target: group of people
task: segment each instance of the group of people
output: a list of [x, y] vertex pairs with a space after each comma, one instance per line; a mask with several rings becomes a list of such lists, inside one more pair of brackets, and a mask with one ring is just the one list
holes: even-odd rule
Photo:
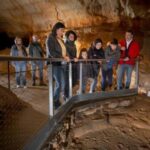
[[[101, 87], [102, 91], [105, 91], [107, 87], [112, 89], [113, 83], [113, 79], [114, 67], [117, 72], [117, 89], [120, 90], [124, 88], [129, 89], [130, 87], [132, 71], [133, 71], [136, 60], [140, 52], [140, 48], [138, 42], [135, 41], [133, 32], [130, 30], [126, 31], [124, 39], [119, 41], [114, 38], [108, 43], [106, 48], [104, 48], [102, 39], [98, 38], [93, 41], [90, 48], [82, 48], [80, 51], [79, 57], [77, 57], [77, 50], [75, 42], [77, 39], [77, 35], [74, 31], [70, 30], [65, 33], [66, 39], [67, 40], [63, 41], [63, 37], [65, 29], [65, 25], [61, 22], [57, 22], [53, 27], [51, 32], [48, 37], [46, 41], [46, 52], [48, 58], [60, 58], [64, 60], [60, 62], [52, 62], [53, 66], [53, 78], [55, 82], [54, 93], [54, 104], [56, 109], [61, 105], [60, 100], [60, 95], [65, 101], [69, 96], [69, 89], [68, 62], [74, 60], [72, 63], [72, 84], [73, 88], [76, 85], [79, 78], [79, 66], [82, 62], [82, 93], [86, 92], [86, 86], [89, 79], [91, 79], [90, 92], [91, 93], [95, 91], [97, 86], [98, 81], [98, 77], [101, 69]], [[16, 62], [14, 60], [13, 64], [16, 70], [16, 79], [17, 85], [19, 88], [20, 84], [20, 80], [25, 87], [26, 85], [25, 75], [26, 65], [26, 61]], [[37, 36], [33, 36], [32, 41], [29, 46], [29, 57], [36, 57], [43, 58], [43, 52], [38, 40]], [[32, 70], [33, 87], [36, 83], [35, 72], [36, 67], [38, 67], [40, 71], [39, 70], [40, 81], [40, 85], [44, 85], [43, 78], [43, 61], [32, 61]], [[12, 56], [27, 56], [25, 49], [22, 45], [21, 39], [15, 38], [15, 44], [12, 48], [11, 53]], [[22, 71], [22, 79], [21, 81], [17, 72]], [[86, 61], [89, 59], [94, 59], [97, 61]], [[49, 62], [46, 63], [49, 64]]]
[[[134, 39], [134, 33], [130, 30], [126, 31], [124, 40], [119, 41], [116, 39], [112, 39], [110, 43], [109, 42], [105, 50], [103, 47], [103, 43], [102, 39], [96, 39], [91, 45], [90, 49], [82, 48], [80, 51], [79, 57], [77, 57], [77, 51], [75, 43], [77, 36], [75, 32], [71, 30], [66, 32], [66, 40], [64, 43], [63, 38], [65, 26], [63, 23], [59, 22], [54, 25], [51, 33], [49, 35], [46, 42], [47, 48], [48, 58], [62, 58], [66, 61], [59, 63], [53, 63], [53, 75], [55, 82], [54, 99], [54, 103], [56, 108], [60, 106], [60, 96], [61, 92], [64, 99], [68, 98], [68, 82], [69, 82], [67, 70], [67, 64], [70, 60], [74, 59], [74, 63], [72, 71], [73, 86], [76, 84], [79, 77], [79, 71], [78, 66], [81, 62], [83, 67], [82, 68], [82, 92], [84, 93], [86, 90], [86, 85], [89, 78], [93, 80], [90, 87], [90, 92], [94, 92], [96, 89], [98, 78], [99, 73], [101, 67], [102, 76], [101, 87], [104, 92], [107, 86], [111, 88], [113, 84], [113, 69], [116, 68], [117, 70], [117, 89], [120, 90], [124, 88], [129, 89], [131, 81], [131, 77], [137, 57], [139, 56], [140, 51], [140, 47], [138, 43]], [[93, 62], [86, 61], [89, 59], [95, 59], [98, 61], [91, 61]], [[125, 84], [122, 82], [126, 79]], [[81, 58], [85, 61], [80, 61]], [[125, 73], [125, 78], [124, 76]]]
[[[32, 37], [32, 41], [29, 45], [29, 48], [28, 46], [29, 51], [27, 52], [26, 48], [23, 44], [22, 39], [20, 37], [16, 37], [14, 41], [15, 44], [13, 45], [11, 49], [10, 56], [17, 57], [26, 57], [30, 56], [32, 58], [43, 58], [44, 56], [44, 52], [41, 45], [39, 41], [39, 39], [37, 35], [33, 35]], [[16, 76], [16, 80], [17, 88], [24, 87], [22, 88], [27, 88], [26, 83], [27, 83], [26, 80], [27, 62], [26, 60], [21, 60], [23, 61], [12, 61], [11, 63], [14, 68], [15, 68]], [[41, 86], [45, 86], [46, 84], [44, 83], [43, 76], [43, 70], [44, 62], [40, 60], [39, 61], [35, 60], [37, 61], [31, 61], [31, 65], [32, 79], [33, 83], [31, 84], [34, 86], [36, 86], [36, 71], [38, 67], [39, 76], [40, 82], [39, 80], [39, 85]]]

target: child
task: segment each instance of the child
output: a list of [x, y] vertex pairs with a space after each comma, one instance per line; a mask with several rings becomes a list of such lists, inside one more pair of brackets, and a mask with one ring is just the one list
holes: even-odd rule
[[89, 79], [93, 78], [93, 73], [92, 69], [91, 62], [86, 61], [88, 59], [88, 53], [86, 48], [82, 48], [84, 49], [81, 49], [79, 57], [79, 59], [81, 59], [86, 60], [82, 62], [79, 63], [82, 63], [82, 81], [83, 79], [82, 84], [82, 93], [85, 93], [86, 89], [86, 87], [88, 80], [91, 80]]
[[102, 70], [102, 89], [104, 92], [107, 86], [107, 82], [106, 81], [108, 77], [108, 85], [110, 89], [112, 87], [113, 75], [113, 68], [116, 64], [117, 66], [117, 63], [120, 57], [120, 50], [119, 48], [117, 39], [113, 39], [110, 44], [106, 49], [105, 52], [105, 57], [106, 61], [107, 62], [103, 63]]

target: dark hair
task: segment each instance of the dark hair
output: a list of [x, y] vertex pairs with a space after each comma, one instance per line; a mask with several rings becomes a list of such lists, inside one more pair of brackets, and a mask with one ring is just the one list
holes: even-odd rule
[[127, 32], [132, 34], [133, 36], [134, 34], [132, 29], [128, 29], [126, 32], [127, 34]]
[[56, 31], [61, 28], [65, 28], [65, 26], [62, 22], [58, 22], [53, 26], [52, 30], [52, 34], [55, 38], [57, 34]]
[[118, 45], [118, 40], [115, 38], [113, 38], [110, 43], [114, 45]]
[[65, 35], [67, 39], [67, 41], [71, 33], [72, 34], [74, 35], [74, 41], [78, 40], [77, 39], [77, 34], [72, 30], [68, 30], [70, 31], [67, 31]]
[[83, 48], [80, 50], [79, 59], [82, 59], [82, 53], [84, 52], [88, 53], [86, 48]]
[[18, 36], [16, 36], [14, 40], [15, 45], [16, 44], [18, 39], [22, 41], [22, 38]]
[[103, 43], [103, 41], [99, 38], [94, 41], [94, 45], [95, 47], [97, 43]]

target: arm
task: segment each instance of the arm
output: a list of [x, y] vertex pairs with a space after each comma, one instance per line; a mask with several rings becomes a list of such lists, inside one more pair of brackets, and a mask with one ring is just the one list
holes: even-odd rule
[[130, 59], [134, 59], [138, 57], [140, 52], [140, 47], [138, 43], [135, 43], [132, 51], [131, 50], [131, 54], [130, 52], [129, 55]]
[[41, 57], [44, 57], [44, 51], [41, 44], [39, 42], [40, 51]]
[[109, 52], [109, 47], [107, 47], [104, 53], [105, 59], [108, 60], [110, 59]]
[[62, 58], [61, 54], [59, 54], [56, 50], [56, 42], [54, 38], [52, 37], [48, 37], [48, 39], [46, 43], [47, 47], [48, 58], [49, 57], [58, 58]]
[[116, 56], [116, 61], [118, 61], [119, 60], [121, 55], [120, 48], [121, 47], [117, 47]]
[[[14, 46], [11, 47], [10, 56], [12, 56], [13, 58], [14, 54]], [[14, 68], [15, 66], [15, 61], [11, 61], [11, 64]]]
[[26, 57], [28, 57], [28, 54], [25, 46], [22, 46], [25, 56]]
[[93, 58], [92, 49], [93, 48], [89, 48], [88, 53], [88, 58], [91, 59]]
[[33, 48], [31, 44], [29, 44], [29, 56], [32, 57], [33, 57]]

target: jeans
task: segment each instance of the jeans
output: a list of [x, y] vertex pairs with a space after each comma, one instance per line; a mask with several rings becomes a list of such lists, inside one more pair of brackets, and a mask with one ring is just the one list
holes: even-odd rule
[[16, 78], [16, 83], [17, 85], [21, 85], [25, 86], [26, 84], [26, 63], [22, 62], [18, 62], [15, 64]]
[[107, 85], [107, 77], [108, 79], [108, 85], [111, 86], [112, 86], [113, 73], [113, 69], [111, 67], [110, 69], [104, 70], [102, 70], [102, 80], [101, 87], [102, 85], [102, 89], [104, 92]]
[[59, 102], [60, 96], [61, 91], [64, 96], [65, 94], [65, 77], [66, 69], [66, 65], [62, 65], [60, 66], [53, 66], [53, 77], [55, 81], [54, 96], [54, 100], [55, 102]]
[[117, 79], [117, 89], [122, 89], [123, 87], [124, 74], [125, 76], [126, 74], [126, 78], [125, 87], [128, 88], [130, 87], [131, 79], [132, 72], [133, 70], [133, 66], [131, 65], [125, 64], [120, 65], [118, 66]]
[[36, 79], [36, 67], [38, 67], [39, 71], [38, 69], [39, 73], [40, 81], [43, 81], [43, 62], [41, 61], [32, 61], [31, 66], [32, 64], [32, 79], [34, 83]]
[[90, 89], [90, 93], [94, 92], [96, 88], [98, 80], [98, 76], [100, 71], [100, 66], [96, 61], [94, 64], [94, 61], [92, 65], [93, 69], [93, 78]]
[[95, 77], [92, 82], [90, 88], [90, 93], [95, 92], [96, 87], [97, 85], [98, 79], [97, 78], [99, 77]]

